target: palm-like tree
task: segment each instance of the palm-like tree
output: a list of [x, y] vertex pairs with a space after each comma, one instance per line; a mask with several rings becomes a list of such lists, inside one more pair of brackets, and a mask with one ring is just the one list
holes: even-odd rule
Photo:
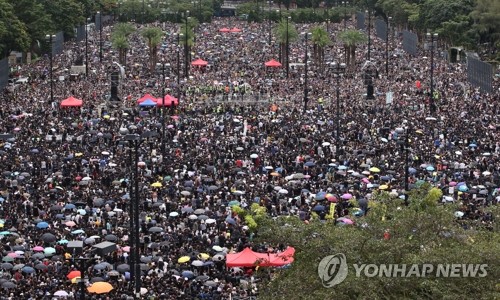
[[[274, 34], [276, 38], [280, 45], [281, 53], [286, 53], [286, 49], [287, 33], [288, 35], [288, 42], [289, 44], [297, 40], [298, 38], [298, 33], [294, 25], [289, 20], [288, 22], [283, 18], [277, 25], [274, 29]], [[285, 58], [284, 55], [281, 55], [281, 62], [284, 66], [285, 62]], [[287, 24], [288, 26], [288, 31], [287, 28]]]
[[146, 40], [149, 49], [150, 63], [150, 69], [153, 73], [157, 62], [157, 49], [158, 45], [161, 41], [162, 35], [163, 33], [161, 29], [156, 27], [150, 27], [143, 29], [143, 30], [141, 34]]
[[[186, 28], [186, 24], [182, 24], [180, 27], [179, 32], [183, 34], [183, 36], [179, 41], [180, 45], [184, 46], [182, 47], [187, 47], [186, 52], [190, 57], [191, 49], [194, 45], [194, 38], [195, 38], [193, 29], [195, 25], [194, 24], [191, 20], [194, 18], [190, 18], [188, 22]], [[188, 61], [192, 60], [190, 59], [192, 58], [188, 57]]]
[[351, 69], [355, 66], [356, 51], [357, 45], [367, 42], [367, 37], [361, 31], [357, 30], [348, 30], [342, 31], [339, 35], [339, 39], [343, 42], [346, 50], [346, 61], [347, 67]]
[[322, 72], [324, 68], [324, 48], [332, 43], [327, 31], [322, 27], [318, 26], [311, 29], [312, 36], [311, 40], [313, 44], [313, 59], [317, 67]]
[[114, 48], [118, 51], [119, 55], [119, 60], [120, 64], [125, 65], [126, 63], [126, 54], [129, 47], [128, 39], [129, 35], [133, 33], [135, 29], [131, 24], [127, 23], [118, 23], [114, 28], [111, 38], [112, 44]]

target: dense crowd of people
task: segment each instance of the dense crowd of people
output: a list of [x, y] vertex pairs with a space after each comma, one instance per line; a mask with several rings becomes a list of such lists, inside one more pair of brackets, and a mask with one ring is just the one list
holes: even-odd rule
[[[483, 213], [483, 207], [500, 203], [500, 162], [499, 85], [495, 80], [493, 94], [482, 93], [467, 83], [464, 64], [451, 64], [436, 54], [434, 72], [436, 113], [429, 110], [430, 61], [424, 54], [413, 57], [403, 53], [397, 35], [390, 45], [389, 74], [383, 71], [385, 42], [372, 37], [372, 61], [380, 72], [374, 82], [376, 99], [366, 100], [362, 68], [367, 45], [358, 45], [356, 68], [340, 79], [340, 128], [336, 120], [336, 80], [328, 71], [322, 72], [311, 61], [309, 69], [309, 107], [304, 111], [303, 95], [305, 42], [300, 39], [290, 45], [290, 61], [294, 66], [288, 79], [284, 68], [265, 68], [265, 61], [279, 58], [279, 45], [267, 45], [267, 24], [250, 24], [229, 17], [197, 26], [192, 58], [203, 58], [209, 67], [190, 67], [189, 76], [183, 77], [183, 53], [176, 43], [177, 24], [159, 24], [166, 34], [158, 55], [170, 63], [172, 69], [165, 80], [160, 72], [149, 72], [147, 44], [140, 35], [141, 24], [130, 38], [130, 49], [119, 89], [123, 105], [119, 108], [103, 106], [110, 93], [109, 67], [117, 60], [117, 52], [105, 41], [103, 61], [99, 60], [99, 34], [90, 31], [89, 75], [69, 79], [69, 71], [75, 59], [85, 51], [85, 43], [68, 42], [62, 55], [53, 56], [55, 78], [66, 77], [53, 83], [54, 100], [50, 99], [50, 78], [48, 56], [31, 64], [18, 66], [17, 74], [30, 78], [29, 83], [18, 85], [2, 95], [4, 105], [0, 108], [1, 158], [0, 201], [0, 257], [0, 299], [49, 299], [79, 295], [79, 285], [67, 275], [78, 270], [81, 263], [66, 248], [69, 241], [84, 241], [84, 252], [93, 258], [85, 266], [86, 285], [106, 280], [115, 288], [107, 294], [85, 294], [92, 299], [125, 299], [132, 296], [133, 284], [130, 279], [131, 234], [129, 208], [136, 196], [131, 191], [137, 182], [140, 202], [141, 292], [143, 299], [250, 299], [258, 294], [258, 279], [252, 268], [226, 268], [224, 256], [248, 247], [260, 252], [281, 252], [287, 245], [255, 244], [252, 229], [230, 209], [234, 205], [247, 209], [254, 203], [264, 206], [269, 216], [294, 215], [307, 222], [315, 212], [324, 221], [330, 213], [341, 223], [351, 224], [367, 213], [370, 197], [375, 191], [385, 190], [396, 198], [405, 198], [405, 158], [408, 154], [410, 188], [426, 182], [443, 190], [443, 203], [458, 202], [463, 206], [455, 215], [488, 224], [493, 216]], [[164, 83], [168, 93], [180, 98], [178, 107], [170, 109], [139, 107], [137, 100], [147, 94], [161, 98]], [[324, 54], [328, 61], [344, 61], [342, 43], [336, 38], [344, 25], [330, 24], [329, 33], [334, 41]], [[91, 252], [92, 246], [104, 241], [116, 242], [117, 250], [100, 257]], [[126, 133], [157, 132], [155, 136], [143, 140], [136, 148], [123, 138]], [[60, 102], [70, 96], [83, 100], [83, 107], [61, 108]], [[298, 33], [309, 30], [313, 24], [296, 24]], [[237, 33], [220, 33], [222, 27], [242, 29]], [[180, 49], [180, 80], [177, 86], [177, 53]], [[103, 27], [103, 35], [108, 41], [113, 25]], [[354, 215], [351, 207], [354, 198], [361, 208]], [[329, 212], [329, 202], [336, 203], [335, 212]], [[392, 102], [385, 101], [387, 92], [392, 92]]]

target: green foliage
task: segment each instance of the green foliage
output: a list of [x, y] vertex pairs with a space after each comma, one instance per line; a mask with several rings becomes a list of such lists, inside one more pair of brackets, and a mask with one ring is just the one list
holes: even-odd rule
[[[500, 295], [497, 288], [500, 276], [498, 264], [500, 260], [500, 235], [498, 231], [490, 230], [465, 230], [458, 225], [453, 214], [455, 207], [430, 205], [423, 209], [413, 206], [405, 207], [402, 201], [393, 199], [386, 193], [376, 193], [370, 201], [375, 203], [366, 217], [356, 219], [358, 225], [344, 226], [336, 226], [329, 222], [311, 221], [308, 225], [293, 217], [280, 217], [275, 220], [267, 218], [259, 226], [256, 239], [270, 243], [282, 243], [296, 248], [295, 261], [289, 269], [277, 271], [277, 279], [272, 281], [261, 290], [260, 299], [454, 299], [467, 299], [471, 298], [488, 299], [497, 299]], [[488, 264], [487, 276], [483, 278], [438, 278], [433, 276], [421, 277], [397, 278], [357, 276], [352, 264], [453, 264]], [[320, 261], [324, 256], [343, 252], [346, 256], [349, 270], [347, 277], [343, 282], [333, 288], [324, 288], [317, 274], [317, 268]], [[418, 194], [433, 200], [439, 196], [439, 192], [422, 186], [422, 190], [412, 194], [411, 199], [417, 203], [422, 203], [424, 199], [416, 199]], [[388, 236], [384, 238], [386, 231]]]
[[119, 60], [121, 64], [125, 64], [126, 51], [129, 47], [128, 39], [129, 35], [133, 33], [135, 29], [131, 24], [127, 23], [117, 23], [114, 27], [111, 37], [112, 46], [119, 51]]
[[232, 212], [235, 213], [242, 218], [243, 218], [247, 215], [247, 211], [240, 207], [235, 205], [231, 207]]
[[6, 56], [13, 50], [24, 51], [28, 50], [31, 42], [26, 26], [16, 15], [13, 6], [5, 0], [0, 0], [0, 53], [2, 57]]
[[146, 40], [149, 49], [150, 63], [150, 71], [153, 72], [155, 68], [157, 61], [157, 48], [162, 39], [163, 33], [161, 29], [156, 27], [147, 27], [142, 30], [141, 34]]
[[278, 42], [282, 44], [285, 44], [287, 39], [287, 34], [289, 43], [295, 42], [298, 38], [298, 33], [292, 21], [288, 21], [288, 22], [283, 18], [275, 27], [273, 33], [277, 38]]
[[348, 67], [353, 68], [355, 65], [356, 52], [355, 52], [358, 45], [366, 42], [367, 38], [365, 34], [358, 30], [346, 30], [341, 32], [338, 36], [339, 39], [344, 45], [347, 50], [347, 63]]

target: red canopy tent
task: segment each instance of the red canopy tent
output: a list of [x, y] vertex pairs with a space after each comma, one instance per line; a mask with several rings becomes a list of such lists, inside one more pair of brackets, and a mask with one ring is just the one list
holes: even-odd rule
[[175, 106], [176, 106], [179, 104], [178, 99], [170, 95], [165, 95], [164, 100], [164, 102], [162, 98], [158, 98], [156, 102], [158, 103], [157, 106], [163, 106], [163, 102], [166, 107]]
[[234, 33], [238, 33], [242, 31], [242, 30], [236, 27], [232, 27], [234, 28], [230, 29], [230, 32]]
[[191, 63], [193, 67], [194, 66], [207, 66], [208, 64], [208, 62], [201, 59], [198, 59], [196, 60]]
[[70, 97], [62, 101], [60, 104], [61, 107], [80, 107], [83, 105], [83, 101], [79, 99], [77, 99], [72, 96], [70, 96]]
[[225, 32], [223, 33], [228, 32], [232, 31], [228, 28], [224, 28], [226, 27], [219, 29], [219, 32]]
[[295, 249], [292, 247], [288, 247], [286, 250], [280, 253], [272, 254], [270, 255], [269, 266], [277, 267], [286, 265], [292, 263], [294, 260]]
[[230, 254], [226, 254], [226, 267], [253, 267], [258, 265], [261, 266], [267, 266], [269, 262], [269, 255], [264, 253], [258, 253], [253, 251], [249, 248], [245, 248], [244, 250], [238, 253]]
[[144, 96], [137, 100], [138, 105], [139, 104], [149, 99], [150, 100], [154, 101], [155, 102], [156, 102], [156, 98], [148, 93], [144, 95]]
[[265, 62], [265, 66], [268, 67], [281, 67], [282, 65], [281, 63], [273, 59], [269, 60], [271, 61]]

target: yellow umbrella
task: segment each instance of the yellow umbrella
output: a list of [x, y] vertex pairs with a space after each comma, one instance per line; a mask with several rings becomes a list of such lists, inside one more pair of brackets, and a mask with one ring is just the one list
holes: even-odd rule
[[4, 226], [4, 224], [2, 223], [0, 223], [0, 228], [3, 228]]
[[182, 256], [184, 257], [180, 257], [178, 260], [178, 263], [185, 263], [189, 261], [190, 261], [190, 257], [188, 256]]
[[389, 188], [388, 185], [382, 185], [380, 186], [379, 187], [380, 190], [385, 190]]
[[276, 172], [273, 172], [269, 174], [272, 176], [280, 176], [280, 174]]
[[75, 277], [71, 279], [71, 283], [74, 283], [72, 284], [77, 283], [80, 281], [81, 277], [79, 276], [77, 277]]
[[160, 182], [156, 182], [150, 185], [153, 187], [162, 187], [162, 184]]
[[113, 286], [107, 282], [96, 282], [86, 289], [91, 293], [102, 294], [110, 292], [112, 289], [113, 291]]
[[376, 167], [372, 167], [368, 170], [371, 172], [377, 173], [380, 172], [380, 169]]
[[108, 115], [106, 115], [102, 118], [106, 119], [110, 119], [110, 116]]
[[75, 153], [75, 156], [78, 157], [83, 155], [83, 153], [79, 152], [80, 153]]
[[200, 259], [205, 260], [209, 259], [210, 257], [211, 256], [206, 253], [200, 253], [198, 256]]

